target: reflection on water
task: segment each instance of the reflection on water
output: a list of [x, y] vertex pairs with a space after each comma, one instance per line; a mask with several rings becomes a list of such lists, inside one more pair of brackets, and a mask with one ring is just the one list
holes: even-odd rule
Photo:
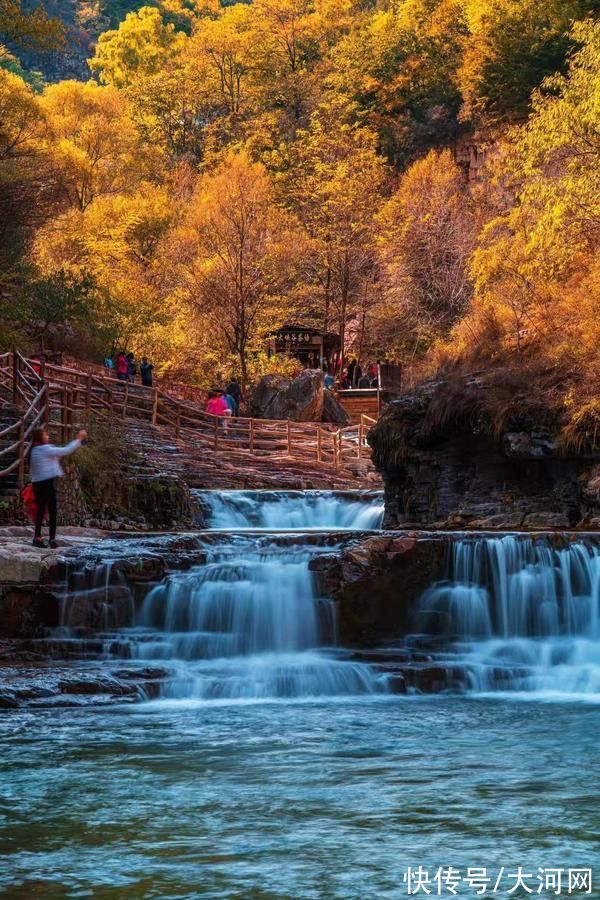
[[378, 699], [290, 702], [185, 706], [167, 701], [124, 709], [17, 713], [4, 718], [0, 835], [0, 888], [9, 898], [116, 897], [340, 898], [394, 898], [407, 895], [401, 874], [409, 866], [512, 866], [547, 867], [597, 864], [599, 708], [594, 706], [498, 702], [445, 697], [433, 699]]

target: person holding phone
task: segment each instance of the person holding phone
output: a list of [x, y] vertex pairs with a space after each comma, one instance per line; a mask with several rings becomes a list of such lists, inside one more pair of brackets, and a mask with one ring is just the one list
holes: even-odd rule
[[33, 431], [29, 458], [30, 464], [30, 476], [34, 491], [37, 508], [33, 545], [42, 549], [47, 546], [42, 539], [41, 533], [46, 511], [49, 519], [49, 547], [56, 548], [57, 506], [56, 478], [63, 477], [64, 473], [60, 464], [60, 458], [69, 456], [79, 448], [88, 435], [82, 430], [78, 433], [77, 438], [63, 447], [51, 444], [48, 431], [44, 428], [38, 428]]

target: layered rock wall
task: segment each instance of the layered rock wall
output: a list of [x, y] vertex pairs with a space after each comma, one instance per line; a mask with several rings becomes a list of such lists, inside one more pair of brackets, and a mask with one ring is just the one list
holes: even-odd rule
[[435, 409], [437, 390], [429, 388], [392, 402], [369, 434], [375, 464], [385, 479], [385, 528], [421, 526], [441, 528], [505, 529], [600, 527], [600, 461], [592, 455], [578, 455], [565, 449], [551, 427], [528, 416], [510, 415], [496, 432], [487, 417], [475, 406], [471, 415], [453, 416], [452, 411]]

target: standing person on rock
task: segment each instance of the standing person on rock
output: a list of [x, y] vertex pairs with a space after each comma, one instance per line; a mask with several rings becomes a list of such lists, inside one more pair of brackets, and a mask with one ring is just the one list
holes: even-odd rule
[[30, 455], [30, 475], [33, 486], [37, 508], [33, 545], [42, 549], [47, 546], [41, 536], [42, 527], [45, 515], [47, 510], [49, 521], [49, 547], [56, 548], [57, 505], [56, 480], [64, 475], [59, 461], [61, 457], [69, 456], [79, 448], [88, 435], [82, 430], [78, 433], [77, 438], [63, 447], [50, 444], [48, 431], [43, 428], [38, 428], [33, 431]]

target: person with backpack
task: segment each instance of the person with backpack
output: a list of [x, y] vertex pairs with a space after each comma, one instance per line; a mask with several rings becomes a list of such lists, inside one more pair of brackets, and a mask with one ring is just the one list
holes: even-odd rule
[[232, 412], [225, 398], [225, 392], [220, 389], [209, 392], [209, 397], [205, 411], [211, 415], [219, 417], [219, 423], [222, 427], [224, 431], [228, 431], [227, 418], [231, 416]]
[[72, 454], [81, 446], [87, 435], [84, 430], [79, 431], [77, 438], [63, 447], [56, 446], [50, 443], [48, 431], [44, 428], [37, 428], [33, 431], [31, 448], [29, 453], [30, 475], [37, 507], [33, 545], [39, 548], [47, 547], [41, 536], [42, 526], [47, 511], [49, 519], [49, 544], [50, 548], [56, 548], [57, 506], [56, 479], [64, 476], [59, 460]]

